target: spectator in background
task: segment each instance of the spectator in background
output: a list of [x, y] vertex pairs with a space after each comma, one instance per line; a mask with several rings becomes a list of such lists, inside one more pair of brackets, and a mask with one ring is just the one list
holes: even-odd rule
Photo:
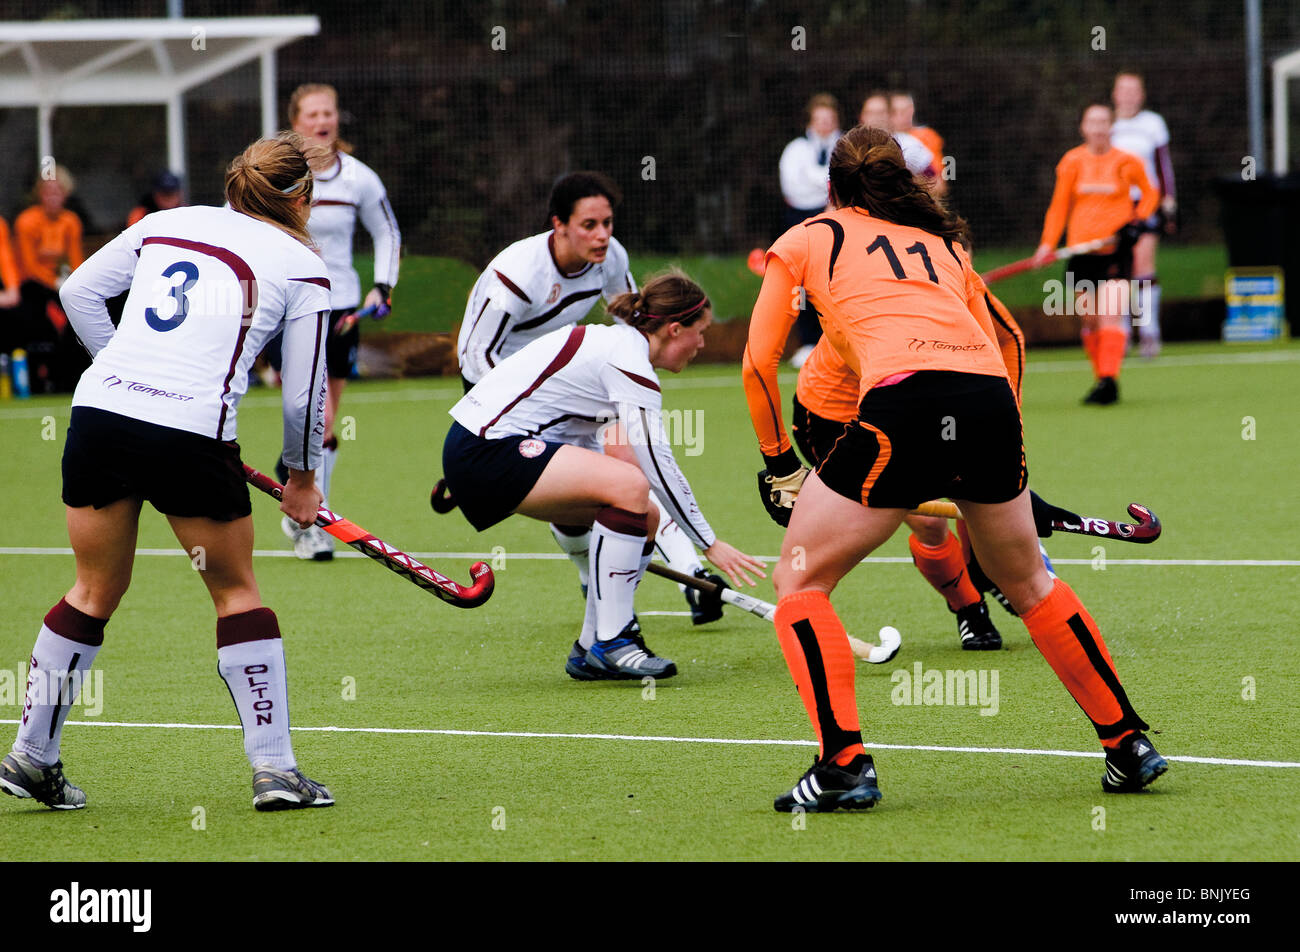
[[940, 161], [930, 149], [910, 133], [897, 131], [892, 124], [889, 94], [879, 90], [869, 92], [862, 105], [859, 120], [860, 124], [869, 128], [879, 128], [890, 132], [901, 148], [907, 169], [917, 176], [936, 197], [941, 196], [946, 192], [946, 185], [940, 174]]
[[167, 169], [156, 174], [151, 183], [150, 192], [141, 196], [139, 202], [127, 216], [126, 224], [129, 228], [147, 215], [159, 211], [184, 206], [182, 186], [179, 178]]
[[75, 187], [75, 183], [67, 168], [56, 166], [51, 177], [41, 176], [33, 191], [35, 203], [17, 216], [14, 223], [16, 259], [19, 271], [21, 296], [17, 346], [27, 348], [33, 391], [52, 392], [56, 389], [70, 389], [88, 364], [69, 326], [58, 298], [58, 289], [66, 275], [83, 262], [81, 219], [64, 206]]
[[[804, 134], [786, 145], [779, 162], [781, 188], [786, 207], [783, 214], [782, 229], [787, 230], [808, 218], [824, 211], [828, 203], [828, 173], [830, 156], [841, 134], [839, 105], [834, 96], [820, 92], [809, 99], [805, 112], [806, 128]], [[798, 324], [801, 346], [792, 357], [791, 363], [798, 368], [812, 351], [821, 334], [821, 327], [815, 313], [805, 308], [800, 313]]]
[[[1142, 160], [1148, 179], [1158, 189], [1161, 199], [1159, 209], [1142, 223], [1142, 233], [1133, 249], [1133, 311], [1139, 331], [1140, 351], [1144, 358], [1151, 359], [1158, 355], [1161, 345], [1159, 315], [1160, 289], [1156, 272], [1156, 253], [1160, 232], [1172, 235], [1175, 229], [1176, 202], [1173, 169], [1169, 151], [1170, 132], [1161, 116], [1143, 108], [1145, 97], [1144, 81], [1139, 73], [1124, 71], [1115, 76], [1111, 97], [1116, 113], [1111, 132], [1111, 144], [1116, 148], [1135, 155]], [[1140, 199], [1140, 192], [1133, 189], [1134, 201]]]
[[10, 239], [9, 225], [0, 217], [0, 353], [9, 353], [19, 345], [18, 334], [21, 316], [17, 308], [21, 298], [20, 291], [20, 278]]
[[932, 154], [942, 170], [944, 154], [944, 139], [931, 127], [914, 125], [914, 116], [915, 106], [912, 94], [904, 89], [889, 93], [889, 113], [892, 130], [897, 133], [906, 133], [920, 141]]

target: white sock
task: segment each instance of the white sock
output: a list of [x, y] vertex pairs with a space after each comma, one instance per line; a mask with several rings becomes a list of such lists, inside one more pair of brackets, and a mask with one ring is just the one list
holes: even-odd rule
[[73, 702], [77, 699], [83, 682], [99, 650], [100, 645], [89, 645], [64, 637], [43, 624], [32, 651], [23, 712], [13, 751], [25, 754], [38, 766], [49, 767], [60, 760], [61, 731]]
[[581, 585], [585, 588], [589, 585], [589, 551], [591, 543], [591, 533], [589, 529], [580, 535], [570, 535], [563, 531], [553, 522], [550, 527], [553, 536], [560, 549], [566, 553], [577, 569]]
[[[660, 515], [659, 527], [655, 539], [655, 546], [668, 567], [682, 573], [690, 575], [701, 569], [702, 565], [694, 545], [679, 526], [671, 517], [656, 496], [652, 492], [651, 501], [659, 507]], [[678, 587], [685, 591], [685, 586]]]
[[1135, 324], [1138, 328], [1140, 338], [1160, 339], [1159, 311], [1160, 287], [1154, 275], [1146, 275], [1135, 278], [1137, 288], [1135, 306]]
[[580, 646], [584, 649], [590, 649], [596, 642], [596, 601], [594, 588], [589, 587], [586, 601], [583, 625], [578, 641]]
[[[642, 553], [646, 542], [645, 515], [607, 506], [598, 516], [592, 529], [590, 594], [594, 594], [597, 638], [602, 641], [614, 639], [631, 621], [634, 611], [634, 593], [641, 574]], [[639, 523], [641, 535], [635, 534]]]
[[[218, 649], [218, 670], [229, 689], [242, 725], [245, 751], [251, 766], [269, 764], [276, 769], [291, 770], [297, 767], [290, 739], [286, 673], [283, 649], [277, 626], [275, 636], [221, 645]], [[218, 619], [219, 632], [228, 619]], [[253, 614], [249, 612], [233, 617], [237, 619]], [[254, 612], [269, 612], [269, 609], [255, 609]]]

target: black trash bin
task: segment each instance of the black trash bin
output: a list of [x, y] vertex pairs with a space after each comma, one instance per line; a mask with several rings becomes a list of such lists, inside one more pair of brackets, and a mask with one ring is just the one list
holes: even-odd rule
[[1230, 267], [1281, 267], [1284, 271], [1287, 319], [1293, 338], [1300, 332], [1300, 175], [1265, 174], [1253, 180], [1243, 180], [1238, 177], [1226, 177], [1215, 180], [1215, 190], [1220, 199], [1222, 220]]

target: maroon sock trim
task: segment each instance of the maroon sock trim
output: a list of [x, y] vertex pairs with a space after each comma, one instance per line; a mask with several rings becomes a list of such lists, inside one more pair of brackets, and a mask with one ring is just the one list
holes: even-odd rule
[[570, 537], [580, 537], [590, 532], [591, 526], [567, 525], [552, 523], [556, 531], [563, 535]]
[[108, 620], [96, 618], [85, 613], [70, 605], [65, 599], [61, 599], [45, 616], [44, 623], [50, 630], [69, 640], [90, 646], [101, 646], [104, 638], [104, 629]]
[[261, 607], [244, 612], [217, 618], [217, 649], [236, 644], [260, 640], [280, 639], [281, 635], [276, 617], [272, 609]]
[[612, 506], [607, 506], [598, 511], [595, 522], [612, 531], [633, 536], [639, 536], [643, 537], [648, 535], [647, 513], [638, 513]]

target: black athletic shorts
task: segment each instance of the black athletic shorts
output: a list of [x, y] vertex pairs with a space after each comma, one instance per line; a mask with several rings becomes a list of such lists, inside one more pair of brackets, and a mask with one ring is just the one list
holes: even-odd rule
[[815, 468], [828, 456], [833, 445], [843, 434], [848, 424], [823, 417], [810, 411], [795, 396], [793, 400], [791, 432], [796, 446], [809, 465]]
[[475, 435], [454, 421], [444, 444], [443, 455], [444, 479], [452, 497], [471, 524], [481, 532], [510, 516], [532, 489], [551, 459], [563, 443], [544, 441], [534, 437], [511, 436], [488, 440]]
[[1077, 255], [1069, 259], [1066, 269], [1073, 274], [1073, 282], [1076, 288], [1083, 282], [1088, 282], [1095, 286], [1106, 280], [1129, 280], [1132, 272], [1132, 253], [1129, 249], [1122, 252], [1118, 251], [1111, 254], [1093, 254]]
[[[354, 312], [358, 308], [345, 308], [331, 311], [326, 342], [326, 365], [328, 377], [335, 379], [352, 379], [358, 377], [357, 360], [360, 332], [359, 322], [354, 323], [346, 333], [339, 335], [333, 331], [341, 317]], [[264, 347], [262, 355], [279, 374], [282, 366], [282, 333], [277, 333]]]
[[947, 498], [983, 503], [1002, 503], [1016, 498], [1028, 485], [1020, 413], [1006, 378], [932, 370], [915, 372], [900, 383], [871, 389], [862, 401], [858, 423], [848, 426], [816, 471], [830, 489], [860, 504], [881, 508], [912, 508], [930, 499]]
[[70, 507], [94, 506], [97, 510], [126, 497], [139, 496], [149, 501], [162, 514], [183, 517], [205, 517], [224, 523], [251, 515], [251, 500], [243, 472], [238, 444], [143, 421], [91, 407], [73, 407], [62, 460], [63, 502]]

